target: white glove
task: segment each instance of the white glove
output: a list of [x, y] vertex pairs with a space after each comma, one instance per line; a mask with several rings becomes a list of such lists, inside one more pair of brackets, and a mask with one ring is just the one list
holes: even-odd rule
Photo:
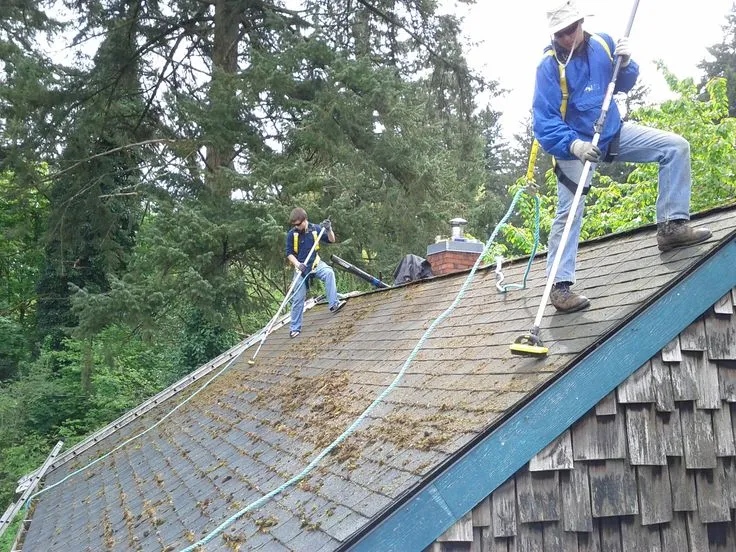
[[590, 142], [586, 142], [576, 138], [571, 144], [569, 149], [572, 154], [584, 163], [588, 161], [592, 163], [596, 163], [600, 160], [601, 150]]
[[628, 65], [630, 61], [631, 57], [631, 53], [629, 41], [628, 37], [621, 37], [617, 42], [615, 48], [614, 54], [620, 56], [622, 60], [622, 68]]

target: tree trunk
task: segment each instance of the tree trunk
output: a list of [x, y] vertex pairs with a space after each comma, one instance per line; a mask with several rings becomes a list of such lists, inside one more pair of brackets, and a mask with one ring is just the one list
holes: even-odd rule
[[[238, 71], [238, 35], [243, 6], [242, 0], [215, 0], [215, 18], [214, 41], [212, 58], [213, 72], [210, 95], [210, 109], [216, 119], [220, 117], [237, 117], [237, 112], [228, 113], [228, 106], [235, 106], [235, 89], [233, 85], [233, 77]], [[235, 155], [235, 145], [221, 136], [213, 136], [207, 145], [206, 163], [207, 167], [206, 183], [209, 189], [219, 199], [229, 198], [230, 190], [220, 172], [221, 167], [232, 168]]]
[[81, 367], [81, 384], [84, 394], [88, 396], [91, 391], [91, 382], [93, 367], [93, 358], [92, 341], [91, 338], [84, 341], [83, 357]]

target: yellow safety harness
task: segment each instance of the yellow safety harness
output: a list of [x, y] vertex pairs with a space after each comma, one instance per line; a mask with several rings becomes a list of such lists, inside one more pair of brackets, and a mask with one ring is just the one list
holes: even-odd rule
[[[562, 96], [560, 111], [564, 122], [567, 109], [569, 94], [565, 71], [565, 65], [555, 58], [558, 64], [561, 91]], [[534, 170], [539, 148], [539, 143], [535, 138], [532, 145], [526, 176], [527, 182], [532, 182], [534, 177]], [[609, 46], [605, 39], [599, 35], [595, 34], [589, 36], [603, 47], [612, 63], [613, 57]], [[543, 55], [555, 57], [555, 53], [553, 48], [549, 47]], [[553, 157], [553, 165], [555, 165], [555, 161]]]
[[[293, 236], [293, 247], [295, 256], [298, 252], [299, 246], [299, 233], [294, 231]], [[318, 233], [315, 229], [311, 231], [315, 244], [316, 242], [315, 252], [319, 250], [320, 246], [319, 247]], [[315, 270], [317, 266], [320, 261], [320, 258], [318, 254], [316, 254], [311, 270]]]

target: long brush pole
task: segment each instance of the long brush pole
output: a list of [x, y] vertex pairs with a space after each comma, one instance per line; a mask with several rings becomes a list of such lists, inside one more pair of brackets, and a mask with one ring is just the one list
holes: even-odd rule
[[388, 288], [390, 286], [382, 281], [345, 260], [333, 254], [330, 259], [338, 266], [347, 272], [352, 274], [366, 281], [377, 288]]
[[[280, 315], [284, 307], [290, 299], [296, 287], [297, 283], [304, 285], [303, 281], [308, 275], [301, 275], [297, 272], [294, 277], [290, 286], [279, 308], [275, 314], [271, 319], [264, 330], [258, 346], [252, 357], [247, 363], [251, 365], [255, 363], [255, 360], [263, 344], [270, 333], [273, 326]], [[324, 227], [322, 227], [315, 242], [307, 255], [306, 260], [310, 259], [321, 239], [321, 238], [325, 231]]]
[[[531, 331], [532, 335], [538, 335], [540, 326], [549, 297], [561, 260], [581, 197], [589, 174], [596, 168], [590, 161], [586, 161], [583, 168], [561, 238], [546, 284], [538, 311], [534, 321], [534, 325]], [[592, 142], [594, 146], [598, 144], [613, 96], [616, 83], [622, 62], [622, 57], [617, 55], [612, 78], [605, 94], [601, 113], [595, 124]], [[627, 25], [624, 36], [629, 36], [639, 4], [639, 0], [635, 0]]]

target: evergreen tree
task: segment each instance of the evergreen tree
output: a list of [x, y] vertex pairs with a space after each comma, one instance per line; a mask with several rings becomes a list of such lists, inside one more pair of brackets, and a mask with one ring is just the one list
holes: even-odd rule
[[[34, 287], [39, 274], [42, 258], [44, 231], [47, 225], [48, 203], [41, 181], [44, 168], [34, 146], [40, 142], [34, 128], [27, 126], [40, 111], [48, 116], [48, 110], [37, 107], [52, 101], [49, 86], [54, 79], [52, 65], [43, 55], [39, 42], [46, 35], [59, 30], [59, 24], [46, 15], [46, 10], [53, 2], [32, 2], [14, 1], [3, 5], [0, 15], [0, 279], [3, 283], [0, 299], [0, 325], [4, 343], [0, 348], [0, 381], [17, 374], [20, 361], [28, 356], [34, 347], [37, 299]], [[44, 126], [53, 123], [50, 117], [45, 119]]]
[[33, 189], [25, 189], [17, 186], [13, 174], [0, 176], [0, 336], [0, 381], [7, 380], [17, 373], [20, 362], [28, 357], [33, 348], [33, 337], [36, 319], [36, 298], [35, 287], [43, 255], [43, 241], [48, 205], [44, 196]]
[[45, 267], [39, 286], [39, 337], [51, 336], [53, 345], [60, 346], [65, 334], [77, 325], [75, 315], [71, 311], [70, 295], [75, 287], [98, 293], [108, 291], [108, 275], [121, 274], [125, 269], [141, 213], [141, 174], [146, 160], [135, 150], [123, 149], [129, 144], [143, 141], [151, 136], [152, 124], [140, 95], [140, 67], [136, 55], [139, 32], [139, 1], [111, 3], [106, 18], [96, 18], [94, 10], [90, 11], [90, 20], [77, 39], [86, 39], [88, 34], [97, 30], [92, 20], [102, 27], [104, 38], [92, 60], [91, 69], [80, 74], [73, 81], [75, 89], [68, 92], [78, 104], [73, 119], [66, 127], [62, 153], [55, 163], [61, 169], [51, 178], [50, 193], [51, 209]]
[[726, 16], [726, 23], [723, 27], [723, 39], [721, 43], [714, 45], [706, 49], [714, 57], [714, 61], [704, 60], [698, 66], [705, 71], [705, 78], [703, 85], [712, 78], [719, 77], [725, 78], [727, 82], [727, 87], [729, 114], [732, 117], [736, 116], [736, 5], [734, 5], [731, 12]]
[[[485, 178], [473, 98], [476, 92], [459, 48], [457, 20], [434, 17], [432, 5], [360, 2], [358, 11], [345, 2], [308, 2], [301, 12], [266, 3], [250, 4], [222, 1], [206, 12], [197, 4], [182, 1], [172, 5], [173, 15], [161, 14], [154, 31], [153, 20], [140, 24], [143, 36], [150, 38], [146, 52], [141, 55], [143, 81], [155, 83], [156, 93], [145, 98], [173, 143], [160, 156], [156, 194], [151, 196], [150, 237], [161, 240], [157, 247], [140, 249], [130, 271], [97, 303], [82, 295], [79, 310], [90, 309], [84, 324], [91, 330], [105, 325], [100, 313], [116, 312], [106, 306], [127, 294], [148, 303], [121, 312], [149, 313], [150, 297], [163, 297], [160, 307], [176, 311], [171, 302], [194, 304], [205, 319], [225, 331], [254, 311], [267, 312], [275, 299], [270, 291], [273, 281], [289, 282], [282, 271], [284, 223], [292, 206], [302, 204], [316, 221], [332, 216], [346, 255], [356, 262], [369, 258], [372, 270], [390, 272], [400, 257], [409, 252], [423, 253], [433, 237], [445, 229], [447, 219], [466, 211]], [[243, 280], [256, 261], [266, 265], [265, 279]]]

